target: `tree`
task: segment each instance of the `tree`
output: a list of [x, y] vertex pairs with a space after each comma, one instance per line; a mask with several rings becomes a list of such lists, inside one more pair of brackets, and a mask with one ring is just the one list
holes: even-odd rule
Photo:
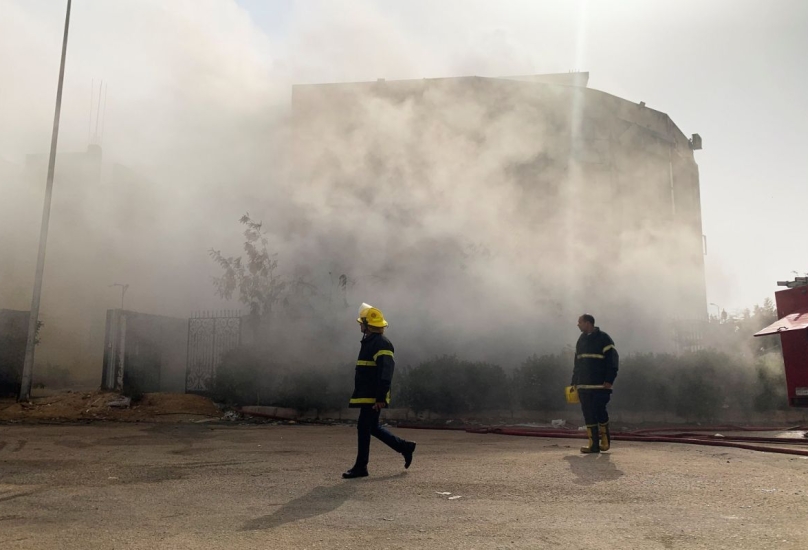
[[287, 282], [277, 273], [278, 264], [275, 253], [270, 253], [268, 249], [268, 240], [260, 222], [253, 221], [248, 212], [238, 220], [246, 227], [243, 233], [246, 239], [243, 247], [246, 254], [246, 261], [240, 257], [226, 257], [218, 250], [210, 249], [209, 253], [213, 260], [223, 268], [224, 274], [220, 277], [214, 277], [213, 281], [217, 294], [226, 299], [231, 299], [237, 290], [239, 302], [248, 305], [252, 319], [255, 341], [258, 342], [258, 332], [260, 325], [269, 325], [274, 305], [279, 302], [287, 286]]

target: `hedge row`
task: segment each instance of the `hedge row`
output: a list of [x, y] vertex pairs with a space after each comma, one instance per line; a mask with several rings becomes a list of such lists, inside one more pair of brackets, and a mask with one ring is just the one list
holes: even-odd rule
[[[669, 414], [692, 421], [716, 421], [726, 412], [754, 411], [763, 413], [787, 408], [784, 373], [779, 353], [753, 359], [738, 357], [715, 351], [702, 351], [683, 355], [641, 354], [622, 357], [610, 410], [638, 413]], [[462, 360], [455, 356], [439, 356], [411, 367], [397, 367], [393, 385], [393, 406], [458, 416], [496, 410], [560, 411], [566, 407], [562, 390], [570, 381], [572, 360], [568, 352], [530, 357], [517, 367], [508, 369], [494, 364]], [[312, 409], [325, 410], [345, 407], [353, 387], [353, 366], [349, 364], [322, 368], [273, 365], [251, 350], [242, 348], [225, 355], [218, 370], [214, 398], [233, 403], [283, 406], [304, 410]]]

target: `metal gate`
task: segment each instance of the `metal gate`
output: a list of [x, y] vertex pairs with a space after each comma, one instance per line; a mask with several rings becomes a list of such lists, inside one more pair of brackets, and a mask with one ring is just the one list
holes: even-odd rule
[[676, 353], [693, 352], [699, 351], [705, 349], [705, 337], [708, 327], [708, 321], [703, 319], [695, 320], [678, 320], [673, 321], [673, 329], [672, 334], [676, 349]]
[[189, 319], [188, 330], [188, 345], [186, 379], [186, 393], [208, 393], [212, 391], [217, 367], [223, 353], [240, 345], [241, 339], [241, 314], [236, 311], [225, 311], [221, 312], [206, 312], [200, 313]]

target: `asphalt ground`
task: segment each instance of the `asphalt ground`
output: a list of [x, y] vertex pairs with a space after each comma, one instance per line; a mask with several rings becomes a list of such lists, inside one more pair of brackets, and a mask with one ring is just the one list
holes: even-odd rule
[[84, 425], [0, 425], [0, 549], [200, 549], [204, 548], [255, 549], [579, 548], [583, 549], [624, 548], [650, 549], [695, 548], [805, 548], [808, 540], [808, 459], [736, 449], [670, 444], [615, 442], [612, 451], [596, 456], [579, 454], [577, 440], [469, 434], [461, 431], [394, 430], [399, 436], [419, 442], [411, 469], [404, 471], [402, 458], [374, 439], [368, 479], [344, 480], [339, 477], [355, 457], [355, 430], [352, 426], [183, 424], [99, 423]]

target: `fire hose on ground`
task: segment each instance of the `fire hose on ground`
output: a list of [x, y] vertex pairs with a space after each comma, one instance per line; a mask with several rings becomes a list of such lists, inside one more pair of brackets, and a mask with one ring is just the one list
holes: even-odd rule
[[[808, 457], [808, 427], [793, 426], [783, 427], [757, 427], [723, 425], [719, 426], [654, 427], [622, 432], [610, 432], [611, 439], [617, 441], [672, 443], [736, 448], [740, 449]], [[515, 426], [462, 426], [397, 423], [398, 428], [411, 429], [462, 431], [469, 433], [551, 438], [586, 439], [585, 433], [563, 428], [547, 428]], [[804, 431], [804, 437], [783, 438], [779, 437], [760, 437], [736, 435], [721, 435], [720, 431], [731, 432], [775, 432]], [[286, 420], [274, 415], [250, 411], [242, 411], [247, 415], [278, 420]], [[773, 447], [772, 444], [793, 446], [805, 448]], [[659, 435], [663, 433], [672, 435]]]
[[[716, 426], [718, 427], [674, 428], [670, 427], [650, 428], [627, 432], [611, 432], [610, 436], [612, 440], [621, 441], [671, 443], [737, 448], [747, 450], [794, 455], [808, 457], [808, 438], [759, 437], [717, 434], [721, 431], [772, 431], [781, 432], [806, 429], [799, 427], [767, 427], [763, 428], [730, 426]], [[416, 429], [461, 430], [476, 434], [490, 434], [533, 437], [583, 439], [587, 437], [584, 433], [567, 429], [520, 427], [516, 426], [479, 426], [469, 427], [435, 426], [412, 424], [398, 424], [399, 428]], [[806, 448], [772, 447], [771, 444], [786, 445]], [[659, 435], [659, 432], [675, 432], [671, 435]], [[710, 432], [703, 435], [696, 432]]]

